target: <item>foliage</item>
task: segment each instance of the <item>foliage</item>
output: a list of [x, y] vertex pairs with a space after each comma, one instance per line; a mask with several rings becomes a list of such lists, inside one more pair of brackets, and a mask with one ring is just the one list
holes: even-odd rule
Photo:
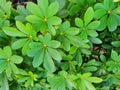
[[7, 0], [0, 0], [0, 90], [119, 90], [120, 88], [120, 30], [120, 11], [119, 0], [37, 0], [37, 3], [27, 2], [25, 6], [19, 5], [15, 8], [12, 7], [12, 3]]

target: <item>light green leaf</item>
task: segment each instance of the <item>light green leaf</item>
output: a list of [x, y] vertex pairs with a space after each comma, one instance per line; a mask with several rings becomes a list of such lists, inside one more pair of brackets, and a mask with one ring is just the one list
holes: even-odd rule
[[22, 49], [22, 54], [25, 55], [30, 51], [30, 47], [29, 46], [30, 40], [28, 40], [24, 45]]
[[90, 24], [88, 24], [87, 28], [90, 29], [95, 29], [100, 25], [100, 21], [95, 21], [91, 22]]
[[86, 79], [89, 81], [95, 83], [101, 83], [103, 80], [101, 78], [95, 77], [90, 77]]
[[14, 63], [10, 63], [10, 67], [15, 74], [19, 74], [19, 71], [17, 67]]
[[107, 15], [103, 16], [100, 20], [100, 24], [98, 28], [97, 29], [98, 31], [102, 31], [106, 28], [107, 24]]
[[[117, 25], [118, 25], [117, 19], [114, 15], [110, 15], [108, 18], [107, 24], [108, 22], [108, 28], [110, 32], [111, 30], [111, 32], [116, 30], [117, 29]], [[114, 23], [113, 24], [113, 22], [114, 22]]]
[[47, 16], [47, 12], [46, 12], [48, 8], [48, 0], [37, 0], [37, 2], [42, 11], [45, 16]]
[[86, 90], [85, 84], [84, 84], [83, 80], [78, 80], [77, 82], [77, 86], [76, 86], [78, 90]]
[[94, 17], [97, 19], [101, 18], [102, 17], [106, 14], [106, 10], [103, 9], [99, 9], [95, 11], [95, 13]]
[[113, 0], [104, 0], [104, 2], [103, 2], [106, 9], [108, 10], [114, 8], [114, 5]]
[[46, 34], [43, 36], [44, 35], [39, 35], [40, 42], [44, 43], [42, 44], [47, 44], [50, 40], [51, 42], [51, 35], [48, 33]]
[[62, 57], [60, 53], [56, 50], [51, 48], [48, 48], [48, 52], [51, 57], [59, 62], [61, 61]]
[[34, 24], [35, 23], [42, 23], [41, 19], [37, 16], [33, 15], [28, 15], [26, 18], [26, 20]]
[[37, 67], [41, 65], [44, 59], [44, 49], [42, 49], [39, 53], [38, 52], [34, 58], [32, 63], [34, 67]]
[[15, 28], [11, 27], [4, 27], [3, 30], [7, 35], [15, 37], [26, 37], [26, 34], [23, 33], [19, 31]]
[[27, 41], [27, 39], [20, 39], [16, 41], [12, 44], [12, 48], [14, 49], [18, 49], [22, 47]]
[[49, 47], [56, 48], [60, 47], [61, 43], [55, 40], [52, 40], [47, 43], [47, 44]]
[[53, 16], [49, 18], [48, 19], [48, 23], [50, 23], [52, 25], [57, 25], [61, 24], [62, 20], [58, 17], [57, 16]]
[[79, 52], [81, 51], [77, 52], [76, 58], [78, 66], [81, 66], [82, 62], [83, 62], [81, 53]]
[[[41, 18], [43, 17], [43, 14], [39, 6], [35, 4], [32, 2], [28, 2], [27, 4], [27, 8], [32, 14], [37, 16]], [[41, 0], [43, 1], [45, 0]], [[39, 1], [40, 0], [38, 0], [38, 1]]]
[[88, 30], [86, 31], [89, 36], [93, 37], [97, 37], [98, 35], [98, 33], [94, 30]]
[[5, 73], [2, 73], [1, 77], [3, 78], [1, 78], [2, 84], [0, 90], [9, 90], [8, 78], [7, 77]]
[[94, 86], [92, 85], [93, 84], [88, 81], [84, 80], [84, 83], [88, 90], [96, 90]]
[[95, 4], [94, 8], [99, 10], [100, 9], [106, 10], [105, 6], [101, 3], [96, 3], [98, 4]]
[[32, 57], [36, 55], [38, 52], [42, 50], [42, 48], [43, 48], [41, 43], [37, 42], [31, 42], [29, 45], [29, 47], [32, 49], [28, 52], [28, 56]]
[[85, 27], [89, 22], [90, 24], [91, 19], [92, 20], [94, 16], [94, 11], [92, 7], [89, 7], [85, 13], [84, 15]]
[[14, 55], [10, 57], [10, 59], [13, 63], [18, 64], [19, 64], [23, 61], [23, 57], [16, 55]]
[[111, 54], [111, 58], [114, 60], [118, 59], [118, 53], [116, 51], [112, 50]]
[[61, 37], [61, 44], [63, 49], [67, 51], [71, 50], [70, 49], [70, 40], [69, 42], [68, 38], [64, 37]]
[[83, 20], [80, 18], [75, 18], [75, 23], [77, 26], [82, 28], [83, 26]]
[[49, 23], [48, 25], [49, 33], [54, 36], [56, 35], [56, 31], [54, 27], [52, 27], [54, 26]]
[[101, 44], [103, 42], [98, 38], [94, 38], [96, 37], [92, 38], [89, 38], [90, 41], [95, 44]]
[[59, 5], [57, 1], [56, 1], [52, 3], [51, 3], [48, 8], [48, 12], [47, 10], [48, 14], [48, 17], [51, 16], [55, 15], [57, 12], [59, 8]]
[[70, 52], [68, 53], [73, 54], [77, 51], [77, 47], [76, 46], [72, 46], [70, 49]]
[[28, 31], [27, 33], [26, 28], [22, 22], [18, 21], [16, 21], [16, 25], [19, 30], [25, 34], [28, 34]]
[[6, 58], [8, 58], [12, 55], [12, 51], [10, 47], [11, 46], [7, 46], [3, 48], [4, 53], [6, 56]]
[[4, 71], [7, 65], [6, 61], [4, 60], [0, 60], [0, 74]]
[[43, 65], [48, 72], [54, 72], [56, 69], [55, 65], [52, 59], [47, 51], [45, 51], [44, 60], [44, 61]]
[[51, 86], [51, 90], [65, 90], [65, 83], [66, 83], [64, 78], [60, 77], [50, 77], [48, 78], [48, 82], [49, 82]]
[[6, 66], [6, 70], [5, 68], [6, 72], [7, 77], [11, 78], [12, 70], [10, 63], [9, 62]]
[[74, 27], [70, 27], [72, 28], [67, 29], [65, 33], [72, 36], [77, 35], [79, 33], [79, 29]]
[[77, 36], [67, 36], [69, 39], [71, 43], [72, 44], [77, 47], [81, 46], [82, 44], [83, 46], [83, 43], [81, 39]]

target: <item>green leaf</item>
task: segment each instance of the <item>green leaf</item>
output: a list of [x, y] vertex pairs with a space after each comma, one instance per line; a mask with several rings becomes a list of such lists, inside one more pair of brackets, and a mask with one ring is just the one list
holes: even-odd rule
[[30, 51], [29, 45], [30, 41], [29, 39], [24, 45], [22, 49], [22, 54], [25, 55]]
[[98, 35], [98, 33], [94, 30], [88, 30], [86, 31], [89, 36], [93, 37], [97, 37]]
[[[42, 49], [40, 52], [36, 54], [36, 56], [34, 58], [32, 63], [34, 67], [37, 67], [41, 65], [44, 59], [44, 49]], [[39, 54], [39, 53], [41, 53]]]
[[13, 63], [18, 64], [20, 64], [23, 60], [23, 58], [22, 57], [17, 55], [14, 55], [10, 57], [10, 59]]
[[10, 63], [10, 65], [9, 69], [10, 67], [15, 74], [19, 74], [19, 71], [17, 67], [14, 63]]
[[67, 36], [69, 39], [71, 43], [72, 44], [77, 47], [81, 46], [82, 44], [83, 46], [83, 43], [81, 39], [77, 36]]
[[89, 38], [90, 41], [95, 44], [101, 44], [103, 42], [98, 38]]
[[4, 71], [7, 65], [6, 61], [4, 60], [0, 60], [0, 74]]
[[43, 65], [48, 72], [54, 72], [56, 69], [55, 65], [52, 59], [47, 51], [45, 51], [44, 60], [44, 61]]
[[113, 10], [113, 11], [115, 14], [119, 14], [120, 16], [120, 6], [118, 6], [118, 7]]
[[89, 81], [95, 83], [101, 83], [103, 80], [101, 78], [95, 77], [90, 77], [86, 79]]
[[48, 0], [37, 0], [37, 2], [42, 11], [45, 16], [47, 16], [47, 12], [46, 12], [48, 8]]
[[115, 47], [120, 47], [120, 41], [113, 41], [111, 44]]
[[94, 21], [90, 23], [87, 27], [89, 29], [95, 29], [100, 25], [100, 21]]
[[63, 49], [67, 51], [71, 50], [70, 49], [70, 42], [68, 38], [61, 36], [59, 37], [58, 38], [58, 39], [61, 43]]
[[106, 28], [107, 24], [107, 15], [103, 16], [100, 20], [100, 24], [98, 28], [97, 29], [98, 31], [102, 31]]
[[12, 44], [12, 48], [14, 49], [18, 49], [22, 47], [27, 41], [27, 39], [20, 39], [16, 41]]
[[60, 77], [50, 77], [48, 78], [48, 82], [49, 82], [51, 86], [51, 90], [65, 90], [65, 83], [66, 83], [64, 78]]
[[2, 80], [1, 78], [2, 83], [2, 87], [0, 89], [3, 90], [9, 90], [9, 86], [7, 77], [5, 73], [2, 74]]
[[28, 34], [26, 30], [26, 28], [22, 22], [18, 21], [16, 21], [16, 25], [19, 30], [25, 34]]
[[84, 80], [84, 83], [88, 90], [96, 90], [94, 86], [88, 81]]
[[39, 35], [40, 42], [44, 43], [42, 44], [47, 44], [50, 40], [51, 42], [51, 35], [48, 33], [46, 34], [43, 36], [44, 35]]
[[84, 84], [83, 80], [78, 80], [77, 82], [77, 86], [76, 86], [78, 90], [81, 89], [82, 90], [86, 90], [85, 84]]
[[77, 51], [77, 47], [76, 46], [72, 46], [70, 49], [70, 52], [68, 53], [73, 54]]
[[114, 60], [118, 59], [118, 53], [116, 51], [112, 50], [111, 54], [111, 58]]
[[92, 7], [89, 7], [85, 13], [84, 17], [85, 25], [86, 26], [89, 22], [90, 24], [91, 19], [92, 20], [94, 16], [94, 11]]
[[19, 31], [15, 28], [11, 27], [4, 27], [3, 30], [7, 35], [15, 37], [26, 37], [26, 34], [23, 33]]
[[79, 33], [79, 29], [74, 27], [72, 27], [68, 29], [65, 33], [72, 36], [77, 35]]
[[59, 8], [59, 5], [57, 1], [52, 3], [51, 3], [48, 8], [48, 12], [47, 10], [48, 14], [48, 17], [51, 16], [55, 15], [57, 12]]
[[57, 25], [61, 24], [62, 20], [58, 17], [57, 16], [53, 16], [49, 18], [48, 19], [48, 23], [50, 23], [52, 25]]
[[[108, 28], [110, 32], [111, 30], [111, 32], [116, 30], [117, 28], [118, 23], [116, 17], [114, 15], [110, 15], [108, 18], [107, 24], [108, 22]], [[114, 23], [113, 24], [113, 22], [114, 22]]]
[[12, 51], [10, 47], [11, 46], [7, 46], [3, 48], [4, 53], [6, 57], [7, 58], [8, 58], [12, 55]]
[[100, 9], [106, 10], [105, 6], [101, 3], [97, 3], [97, 5], [96, 3], [94, 8], [99, 10]]
[[[32, 2], [28, 2], [27, 4], [27, 8], [32, 14], [37, 16], [41, 18], [43, 17], [43, 14], [39, 6], [35, 4]], [[38, 0], [38, 1], [39, 1], [40, 0]]]
[[80, 18], [75, 18], [75, 23], [77, 26], [82, 28], [83, 26], [83, 20]]
[[101, 54], [100, 57], [101, 61], [104, 62], [106, 61], [106, 57], [105, 56]]
[[99, 9], [95, 11], [95, 13], [94, 17], [97, 19], [102, 18], [104, 15], [105, 17], [106, 12], [107, 11], [103, 9]]
[[110, 9], [114, 8], [114, 5], [113, 0], [109, 0], [108, 2], [108, 0], [104, 0], [104, 2], [103, 2], [105, 7], [107, 10]]
[[48, 52], [51, 57], [59, 62], [61, 61], [62, 57], [60, 53], [56, 50], [51, 48], [48, 48]]
[[92, 72], [97, 70], [97, 67], [95, 66], [87, 66], [83, 69], [85, 73], [86, 72]]
[[57, 35], [56, 34], [56, 31], [54, 27], [49, 23], [48, 25], [49, 33], [53, 36]]
[[26, 18], [26, 20], [34, 24], [35, 23], [42, 23], [40, 18], [38, 16], [32, 15], [28, 15]]
[[43, 47], [41, 43], [37, 42], [31, 42], [29, 45], [29, 47], [32, 49], [28, 52], [28, 56], [32, 57], [36, 55], [37, 55], [37, 52], [38, 54], [40, 50], [41, 51]]
[[82, 56], [80, 52], [81, 51], [77, 52], [76, 58], [78, 66], [82, 66], [81, 65], [83, 61]]
[[52, 40], [47, 43], [47, 44], [49, 47], [56, 48], [60, 47], [61, 43], [55, 40]]

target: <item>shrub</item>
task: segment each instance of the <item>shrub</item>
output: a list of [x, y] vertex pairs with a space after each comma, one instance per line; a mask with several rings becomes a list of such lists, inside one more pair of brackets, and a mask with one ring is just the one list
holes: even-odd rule
[[16, 9], [12, 7], [12, 2], [4, 0], [0, 0], [0, 90], [120, 90], [120, 56], [120, 36], [119, 32], [120, 20], [120, 11], [119, 0], [57, 0], [37, 0], [37, 4], [31, 2], [27, 2], [26, 6], [18, 5]]

